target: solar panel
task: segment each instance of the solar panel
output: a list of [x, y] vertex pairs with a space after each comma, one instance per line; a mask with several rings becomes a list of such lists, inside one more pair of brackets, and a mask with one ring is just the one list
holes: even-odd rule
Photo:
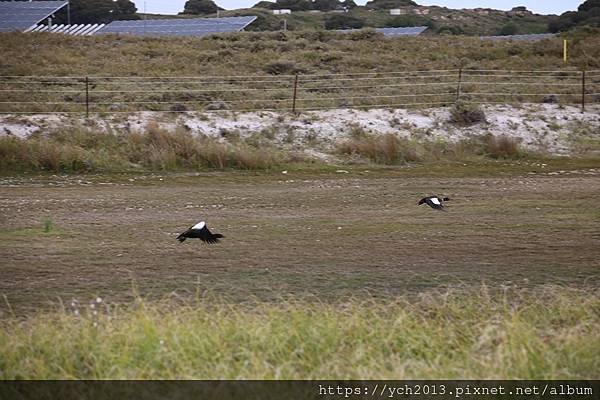
[[420, 26], [418, 27], [410, 27], [388, 28], [376, 28], [376, 32], [383, 33], [386, 37], [409, 36], [416, 36], [420, 34], [425, 31], [429, 27], [425, 26]]
[[[426, 26], [420, 26], [418, 27], [409, 27], [387, 28], [375, 28], [375, 31], [382, 34], [387, 37], [412, 36], [416, 36], [420, 34], [429, 28]], [[359, 31], [361, 29], [348, 29], [344, 30], [337, 30], [337, 32], [346, 33]]]
[[484, 36], [479, 38], [486, 40], [490, 40], [494, 41], [503, 40], [526, 41], [537, 41], [545, 39], [554, 37], [556, 34], [547, 33], [545, 34], [536, 34], [516, 35], [494, 36]]
[[96, 34], [107, 34], [112, 33], [148, 36], [191, 36], [200, 37], [212, 34], [231, 32], [237, 32], [242, 30], [257, 18], [254, 16], [245, 16], [243, 17], [205, 18], [183, 19], [136, 20], [132, 21], [114, 21], [97, 31]]
[[30, 2], [20, 1], [2, 1], [0, 4], [0, 32], [20, 31], [24, 31], [44, 20], [62, 8], [67, 5], [67, 1], [34, 1]]

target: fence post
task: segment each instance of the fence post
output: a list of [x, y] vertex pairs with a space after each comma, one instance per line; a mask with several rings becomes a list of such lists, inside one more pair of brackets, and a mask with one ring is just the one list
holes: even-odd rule
[[294, 114], [296, 111], [296, 104], [297, 94], [298, 78], [298, 74], [296, 74], [295, 77], [294, 81], [293, 98], [292, 110]]
[[462, 75], [462, 68], [459, 68], [458, 82], [457, 85], [456, 102], [458, 102], [460, 98], [461, 91]]
[[86, 75], [85, 80], [86, 99], [86, 118], [90, 117], [89, 116], [89, 79]]
[[585, 111], [585, 106], [586, 86], [586, 72], [584, 69], [582, 72], [582, 87], [581, 106], [581, 112], [584, 113]]

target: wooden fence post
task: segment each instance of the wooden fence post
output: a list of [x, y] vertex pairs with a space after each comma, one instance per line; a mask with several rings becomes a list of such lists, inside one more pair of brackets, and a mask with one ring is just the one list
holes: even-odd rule
[[86, 99], [86, 118], [90, 117], [89, 116], [89, 79], [86, 75], [85, 81]]
[[459, 72], [458, 79], [456, 97], [456, 102], [458, 102], [460, 98], [461, 91], [462, 75], [462, 68], [459, 68]]
[[585, 106], [586, 86], [586, 72], [584, 69], [582, 72], [582, 87], [581, 106], [581, 112], [584, 113], [585, 111]]
[[294, 81], [293, 98], [292, 110], [294, 114], [296, 111], [296, 102], [297, 96], [298, 78], [298, 74], [296, 74], [295, 77]]

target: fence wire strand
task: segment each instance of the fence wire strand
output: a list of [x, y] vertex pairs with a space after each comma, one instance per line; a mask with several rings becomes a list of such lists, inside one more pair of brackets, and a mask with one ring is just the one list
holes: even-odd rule
[[[586, 103], [600, 102], [598, 89], [600, 70], [583, 71], [569, 70], [560, 71], [526, 70], [447, 69], [435, 70], [322, 74], [312, 75], [204, 76], [184, 77], [180, 76], [128, 77], [90, 76], [0, 76], [0, 114], [63, 113], [67, 114], [90, 113], [120, 114], [153, 111], [178, 113], [234, 111], [239, 112], [262, 111], [302, 111], [345, 108], [425, 107], [452, 104], [457, 101], [480, 104], [507, 104], [529, 102], [557, 102], [563, 104], [580, 104], [583, 112]], [[398, 102], [400, 98], [411, 102]]]

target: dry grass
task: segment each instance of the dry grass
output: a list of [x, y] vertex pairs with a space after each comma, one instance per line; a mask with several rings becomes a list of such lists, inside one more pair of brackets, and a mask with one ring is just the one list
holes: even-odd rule
[[376, 135], [365, 135], [361, 137], [355, 137], [338, 143], [336, 149], [339, 154], [364, 157], [376, 163], [385, 164], [397, 164], [412, 161], [420, 160], [415, 152], [415, 146], [411, 145], [410, 141], [400, 138], [394, 134]]
[[470, 139], [464, 139], [457, 142], [405, 139], [393, 134], [375, 135], [365, 133], [361, 135], [351, 134], [350, 138], [336, 143], [336, 153], [347, 156], [352, 160], [357, 158], [366, 159], [374, 163], [390, 165], [412, 162], [466, 161], [481, 160], [486, 157], [495, 159], [500, 158], [513, 158], [524, 157], [526, 154], [517, 141], [506, 136], [486, 136]]
[[518, 141], [515, 139], [505, 135], [499, 136], [489, 136], [487, 140], [486, 152], [490, 157], [495, 158], [517, 158], [523, 156], [523, 152], [520, 148]]
[[[419, 69], [485, 69], [543, 70], [564, 69], [561, 39], [533, 43], [521, 42], [494, 42], [465, 37], [433, 37], [405, 38], [381, 40], [377, 35], [344, 36], [326, 32], [291, 32], [253, 33], [249, 32], [215, 38], [139, 38], [123, 36], [105, 36], [81, 37], [46, 34], [0, 34], [0, 52], [3, 56], [0, 75], [69, 76], [181, 76], [264, 75], [270, 64], [283, 63], [284, 71], [301, 70], [308, 74], [365, 72], [408, 71]], [[580, 38], [570, 49], [570, 68], [600, 69], [600, 35], [594, 34]], [[272, 72], [279, 72], [281, 68], [275, 68]]]
[[[91, 113], [129, 112], [145, 110], [174, 112], [220, 110], [291, 109], [295, 72], [302, 75], [407, 72], [418, 70], [453, 70], [442, 77], [432, 77], [420, 83], [431, 83], [437, 86], [402, 86], [406, 81], [396, 75], [397, 80], [385, 81], [390, 87], [380, 81], [363, 81], [364, 85], [348, 85], [342, 89], [323, 86], [327, 81], [313, 82], [299, 81], [297, 109], [324, 108], [367, 107], [374, 105], [417, 103], [452, 104], [457, 85], [459, 67], [464, 70], [592, 70], [600, 68], [599, 35], [590, 35], [572, 44], [570, 65], [566, 68], [560, 56], [562, 41], [558, 38], [537, 43], [510, 43], [483, 41], [475, 38], [457, 37], [433, 37], [386, 39], [363, 32], [346, 36], [326, 32], [246, 33], [208, 38], [143, 38], [112, 36], [58, 38], [52, 35], [34, 35], [2, 34], [0, 49], [4, 61], [0, 66], [0, 76], [87, 76], [91, 79], [90, 91]], [[61, 79], [24, 84], [16, 79], [3, 81], [2, 88], [16, 91], [4, 92], [6, 102], [0, 105], [0, 112], [62, 112], [85, 113], [86, 86], [83, 78], [67, 80]], [[556, 76], [551, 80], [536, 78], [515, 88], [500, 86], [500, 93], [484, 96], [476, 95], [470, 100], [540, 102], [547, 93], [556, 93], [563, 105], [579, 102], [578, 92], [568, 86], [553, 86], [569, 77]], [[228, 76], [250, 76], [249, 80], [211, 80], [212, 84], [184, 84], [156, 77], [220, 77]], [[469, 100], [469, 93], [487, 92], [490, 87], [482, 84], [464, 84], [462, 97]], [[105, 77], [127, 77], [150, 77], [153, 81], [136, 79], [122, 84]], [[502, 77], [482, 76], [481, 81], [506, 84], [511, 82]], [[533, 96], [519, 97], [518, 93], [539, 93], [538, 97]]]
[[194, 135], [181, 128], [171, 131], [159, 128], [157, 124], [151, 123], [141, 132], [106, 133], [79, 126], [42, 134], [37, 134], [25, 139], [10, 137], [0, 137], [0, 171], [21, 171], [36, 170], [56, 172], [90, 172], [141, 169], [157, 170], [198, 169], [208, 168], [215, 169], [235, 168], [240, 169], [267, 169], [281, 162], [283, 158], [280, 152], [274, 148], [262, 146], [258, 147], [241, 141], [231, 143]]

